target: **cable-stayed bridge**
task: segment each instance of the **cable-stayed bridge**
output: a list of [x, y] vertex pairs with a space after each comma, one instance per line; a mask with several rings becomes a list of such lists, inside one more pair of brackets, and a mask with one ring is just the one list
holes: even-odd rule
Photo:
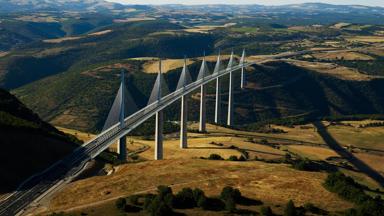
[[[221, 114], [221, 96], [220, 81], [223, 76], [229, 75], [229, 87], [228, 102], [227, 125], [233, 125], [234, 105], [234, 101], [233, 88], [235, 84], [233, 80], [233, 73], [237, 71], [241, 71], [241, 88], [244, 88], [245, 80], [245, 68], [249, 66], [260, 62], [246, 62], [245, 50], [237, 64], [233, 52], [225, 69], [222, 69], [221, 58], [219, 53], [213, 74], [209, 72], [205, 59], [203, 59], [197, 80], [193, 82], [189, 73], [186, 62], [185, 62], [176, 90], [168, 94], [164, 95], [164, 79], [161, 70], [161, 61], [158, 75], [147, 106], [136, 112], [132, 113], [136, 106], [127, 91], [125, 90], [124, 71], [122, 71], [121, 78], [121, 84], [117, 95], [107, 119], [103, 132], [88, 142], [78, 148], [64, 159], [57, 162], [44, 171], [30, 178], [15, 192], [5, 200], [0, 203], [0, 215], [19, 215], [23, 213], [24, 209], [32, 203], [38, 201], [65, 183], [69, 182], [83, 170], [86, 164], [118, 140], [118, 152], [121, 159], [125, 160], [127, 155], [126, 148], [126, 135], [141, 124], [153, 116], [156, 115], [155, 144], [155, 153], [154, 157], [157, 161], [163, 158], [163, 109], [175, 102], [181, 99], [180, 142], [180, 148], [187, 148], [188, 144], [187, 139], [187, 125], [188, 95], [194, 91], [200, 88], [200, 106], [199, 131], [205, 131], [206, 127], [206, 85], [212, 81], [216, 81], [215, 123], [222, 123], [220, 118]], [[269, 59], [277, 59], [305, 53], [305, 51], [294, 53], [284, 53], [272, 57]]]

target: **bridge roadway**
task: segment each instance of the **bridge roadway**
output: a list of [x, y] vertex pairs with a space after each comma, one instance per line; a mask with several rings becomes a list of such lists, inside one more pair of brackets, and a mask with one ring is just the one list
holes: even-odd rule
[[[238, 65], [230, 69], [225, 69], [217, 73], [209, 75], [167, 95], [155, 102], [145, 107], [139, 111], [126, 118], [124, 125], [117, 124], [108, 129], [100, 134], [95, 138], [79, 147], [74, 152], [63, 159], [57, 162], [47, 169], [31, 178], [21, 186], [10, 196], [5, 200], [0, 203], [0, 215], [9, 216], [19, 215], [32, 203], [39, 200], [51, 192], [57, 187], [64, 183], [69, 182], [80, 173], [88, 162], [107, 148], [118, 139], [126, 135], [138, 126], [151, 117], [157, 112], [160, 111], [181, 98], [184, 95], [186, 95], [197, 89], [202, 85], [213, 81], [217, 78], [228, 74], [232, 71], [240, 70], [243, 65]], [[304, 54], [304, 51], [283, 53], [269, 58], [274, 59], [285, 58], [291, 56]], [[244, 63], [244, 67], [263, 62], [263, 61], [258, 62]]]

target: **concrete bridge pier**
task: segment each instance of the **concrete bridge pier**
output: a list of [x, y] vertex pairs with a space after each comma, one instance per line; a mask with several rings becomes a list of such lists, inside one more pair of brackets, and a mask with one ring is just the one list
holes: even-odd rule
[[228, 104], [228, 108], [227, 125], [229, 126], [233, 125], [233, 114], [234, 108], [233, 99], [234, 101], [233, 94], [233, 75], [231, 71], [229, 74], [229, 93]]
[[206, 130], [206, 86], [204, 85], [201, 86], [200, 104], [200, 114], [199, 131], [201, 132], [205, 132]]
[[245, 80], [244, 67], [242, 63], [241, 72], [241, 89], [244, 89], [245, 84]]
[[183, 95], [181, 99], [181, 113], [180, 132], [180, 148], [184, 149], [188, 147], [187, 140], [187, 119], [188, 111], [187, 113], [188, 102], [187, 95]]
[[221, 122], [220, 115], [221, 117], [221, 85], [220, 78], [217, 78], [216, 81], [216, 93], [215, 110], [215, 122], [216, 124], [220, 124]]
[[119, 156], [118, 155], [119, 160], [121, 160], [125, 161], [127, 159], [127, 155], [126, 140], [126, 136], [121, 137], [118, 141], [117, 146], [117, 152]]
[[163, 111], [159, 111], [156, 113], [155, 138], [155, 160], [162, 160], [163, 158]]
[[245, 61], [245, 50], [244, 48], [240, 62], [241, 66], [241, 89], [244, 89], [245, 85], [245, 69], [244, 65]]

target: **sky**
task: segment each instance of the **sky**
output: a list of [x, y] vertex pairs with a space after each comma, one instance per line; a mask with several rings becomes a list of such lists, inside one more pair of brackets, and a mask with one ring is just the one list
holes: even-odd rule
[[318, 2], [334, 4], [345, 4], [352, 5], [350, 4], [363, 5], [376, 6], [380, 6], [384, 7], [384, 0], [326, 0], [287, 0], [109, 0], [107, 1], [117, 2], [125, 4], [252, 4], [271, 5], [294, 4], [298, 3], [313, 2]]

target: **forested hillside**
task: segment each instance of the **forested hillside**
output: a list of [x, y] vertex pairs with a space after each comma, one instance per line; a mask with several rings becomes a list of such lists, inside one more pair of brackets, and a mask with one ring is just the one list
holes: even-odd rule
[[1, 147], [0, 156], [0, 168], [2, 171], [0, 175], [0, 192], [3, 193], [12, 191], [24, 180], [35, 173], [43, 170], [48, 167], [54, 162], [62, 158], [73, 150], [79, 142], [76, 138], [67, 135], [59, 131], [55, 128], [42, 120], [28, 108], [18, 101], [18, 99], [4, 90], [0, 89], [0, 143]]

